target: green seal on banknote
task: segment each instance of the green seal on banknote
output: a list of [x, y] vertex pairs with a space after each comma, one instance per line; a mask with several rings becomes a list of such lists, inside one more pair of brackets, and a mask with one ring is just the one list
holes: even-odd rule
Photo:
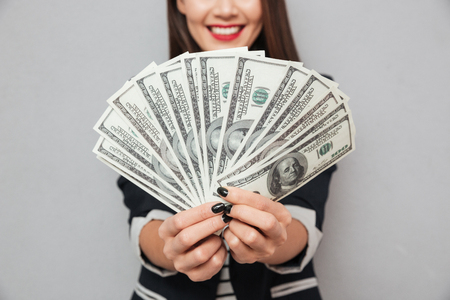
[[227, 82], [223, 84], [222, 89], [222, 94], [224, 98], [227, 98], [228, 93], [230, 85], [230, 84], [231, 83]]
[[267, 101], [268, 97], [269, 94], [267, 90], [263, 88], [256, 88], [254, 92], [252, 98], [252, 99], [256, 104], [261, 105], [262, 105]]
[[325, 144], [320, 148], [319, 153], [322, 157], [324, 155], [332, 149], [332, 143], [327, 143]]

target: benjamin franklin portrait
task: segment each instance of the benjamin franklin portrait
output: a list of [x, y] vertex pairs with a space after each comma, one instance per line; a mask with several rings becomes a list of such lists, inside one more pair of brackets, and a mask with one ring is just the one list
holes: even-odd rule
[[297, 152], [293, 152], [286, 155], [276, 161], [273, 165], [269, 173], [267, 181], [268, 189], [271, 194], [276, 197], [280, 197], [289, 192], [297, 187], [302, 180], [307, 170], [307, 161], [306, 157], [302, 154]]

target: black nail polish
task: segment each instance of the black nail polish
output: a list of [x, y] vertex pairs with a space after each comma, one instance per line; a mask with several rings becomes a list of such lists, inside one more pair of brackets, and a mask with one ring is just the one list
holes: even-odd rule
[[226, 208], [224, 203], [219, 203], [215, 204], [215, 205], [211, 207], [211, 211], [215, 214], [217, 214], [223, 212], [225, 209]]
[[232, 204], [226, 204], [224, 208], [225, 214], [230, 214], [231, 210], [233, 206]]
[[220, 196], [225, 197], [228, 195], [228, 191], [227, 189], [223, 187], [219, 187], [217, 190], [217, 192]]
[[222, 217], [222, 219], [224, 223], [229, 223], [233, 218], [225, 214], [223, 214]]

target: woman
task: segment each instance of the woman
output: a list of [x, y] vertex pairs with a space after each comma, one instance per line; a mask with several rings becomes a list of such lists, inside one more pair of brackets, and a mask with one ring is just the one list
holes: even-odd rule
[[[162, 204], [123, 178], [118, 180], [125, 197], [125, 202], [130, 210], [131, 237], [143, 264], [139, 281], [132, 299], [311, 299], [320, 299], [311, 259], [320, 241], [324, 207], [328, 192], [328, 186], [334, 166], [279, 203], [257, 194], [231, 187], [219, 188], [217, 192], [232, 205], [226, 206], [221, 203], [207, 203], [195, 208], [175, 214]], [[284, 0], [168, 0], [168, 9], [171, 57], [186, 51], [192, 52], [246, 46], [252, 49], [264, 49], [269, 57], [294, 60], [298, 58], [288, 22]], [[213, 233], [224, 228], [223, 238]], [[229, 245], [229, 255], [224, 241]]]

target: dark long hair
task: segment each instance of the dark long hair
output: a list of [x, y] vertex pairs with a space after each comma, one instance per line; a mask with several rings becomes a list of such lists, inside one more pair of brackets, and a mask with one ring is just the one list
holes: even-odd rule
[[[268, 57], [287, 60], [300, 61], [296, 48], [289, 23], [286, 8], [285, 0], [261, 0], [263, 14], [263, 27], [261, 33], [250, 48], [252, 50], [265, 50]], [[170, 57], [174, 57], [186, 51], [193, 52], [202, 51], [190, 34], [187, 25], [185, 16], [178, 11], [177, 6], [177, 0], [167, 0], [168, 8], [169, 41], [170, 53]]]

